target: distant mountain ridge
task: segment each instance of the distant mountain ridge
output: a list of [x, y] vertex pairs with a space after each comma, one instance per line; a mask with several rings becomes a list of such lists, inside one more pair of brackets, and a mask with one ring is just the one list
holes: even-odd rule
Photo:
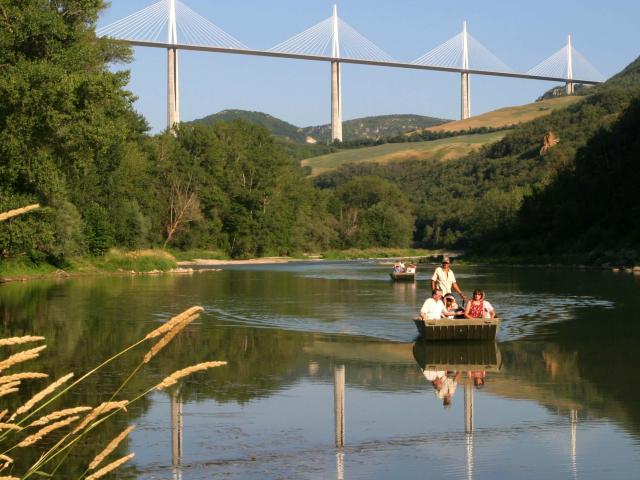
[[[229, 109], [192, 121], [196, 123], [210, 124], [220, 121], [229, 121], [239, 119], [266, 127], [275, 136], [289, 142], [302, 144], [307, 143], [329, 143], [331, 128], [329, 124], [316, 126], [299, 127], [263, 112]], [[343, 122], [343, 135], [345, 141], [360, 139], [364, 138], [371, 139], [394, 136], [403, 133], [435, 126], [449, 122], [449, 120], [426, 116], [411, 114], [399, 114], [364, 117]]]

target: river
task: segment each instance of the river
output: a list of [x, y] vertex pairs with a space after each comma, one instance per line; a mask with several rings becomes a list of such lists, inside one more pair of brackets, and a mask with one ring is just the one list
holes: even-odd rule
[[[388, 277], [389, 267], [369, 261], [240, 266], [185, 275], [93, 277], [0, 284], [1, 337], [32, 334], [45, 336], [48, 347], [39, 358], [24, 365], [23, 370], [45, 372], [57, 379], [71, 370], [79, 375], [139, 339], [172, 316], [193, 305], [202, 305], [206, 311], [130, 381], [119, 396], [130, 399], [178, 369], [208, 360], [226, 360], [228, 365], [189, 377], [176, 388], [152, 393], [100, 427], [65, 460], [54, 478], [78, 478], [93, 456], [127, 425], [137, 426], [113, 458], [135, 451], [136, 457], [119, 471], [117, 478], [154, 479], [375, 479], [424, 477], [450, 479], [542, 479], [632, 479], [640, 469], [640, 388], [636, 379], [640, 330], [640, 276], [595, 269], [540, 267], [453, 266], [459, 283], [466, 292], [482, 287], [503, 320], [496, 344], [437, 346], [415, 344], [416, 331], [412, 320], [427, 296], [432, 267], [422, 266], [416, 283], [392, 283]], [[72, 390], [59, 405], [95, 405], [107, 400], [148, 351], [148, 344], [129, 352]], [[2, 397], [4, 408], [15, 408], [45, 385], [34, 381], [17, 394]], [[448, 394], [436, 389], [429, 374], [431, 369], [447, 372]], [[22, 465], [37, 458], [37, 448], [18, 457]]]

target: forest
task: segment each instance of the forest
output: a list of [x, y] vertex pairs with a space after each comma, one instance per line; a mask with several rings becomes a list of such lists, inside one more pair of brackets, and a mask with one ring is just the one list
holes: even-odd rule
[[[129, 250], [152, 248], [215, 250], [234, 258], [323, 252], [332, 249], [393, 247], [458, 248], [489, 255], [509, 255], [624, 250], [635, 260], [640, 242], [637, 157], [640, 107], [640, 64], [639, 60], [604, 84], [588, 90], [581, 102], [537, 120], [512, 128], [502, 141], [464, 158], [446, 162], [410, 161], [385, 165], [357, 164], [311, 179], [299, 165], [299, 156], [276, 139], [263, 127], [240, 121], [181, 124], [159, 135], [151, 135], [145, 119], [135, 110], [127, 71], [113, 72], [109, 66], [133, 60], [131, 48], [95, 36], [95, 23], [106, 2], [100, 0], [2, 0], [0, 8], [0, 212], [39, 202], [43, 208], [2, 224], [0, 231], [0, 258], [5, 260], [19, 257], [64, 268], [70, 258], [103, 255], [114, 247]], [[552, 131], [560, 142], [542, 155], [543, 137]], [[344, 148], [361, 146], [353, 141]]]

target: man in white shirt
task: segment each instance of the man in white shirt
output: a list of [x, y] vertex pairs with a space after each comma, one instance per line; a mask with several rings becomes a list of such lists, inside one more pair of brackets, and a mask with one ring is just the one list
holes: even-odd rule
[[442, 266], [436, 268], [432, 277], [431, 282], [432, 290], [438, 288], [442, 290], [446, 294], [452, 293], [452, 289], [455, 290], [466, 302], [467, 297], [464, 295], [456, 281], [455, 275], [450, 268], [450, 258], [445, 256], [442, 261]]
[[455, 312], [448, 311], [442, 301], [442, 289], [435, 288], [432, 292], [432, 296], [425, 301], [420, 311], [420, 316], [423, 321], [430, 320], [437, 320], [445, 316], [454, 316]]

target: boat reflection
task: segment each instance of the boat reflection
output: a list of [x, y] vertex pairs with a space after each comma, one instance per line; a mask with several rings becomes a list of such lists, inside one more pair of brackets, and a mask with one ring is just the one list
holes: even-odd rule
[[466, 472], [468, 480], [473, 479], [473, 441], [474, 419], [474, 390], [483, 388], [488, 372], [498, 372], [502, 365], [500, 351], [495, 342], [454, 343], [440, 343], [426, 344], [422, 342], [416, 342], [413, 347], [413, 354], [426, 379], [431, 382], [437, 397], [443, 400], [443, 406], [448, 409], [459, 383], [463, 383], [464, 395], [464, 425], [466, 437]]

